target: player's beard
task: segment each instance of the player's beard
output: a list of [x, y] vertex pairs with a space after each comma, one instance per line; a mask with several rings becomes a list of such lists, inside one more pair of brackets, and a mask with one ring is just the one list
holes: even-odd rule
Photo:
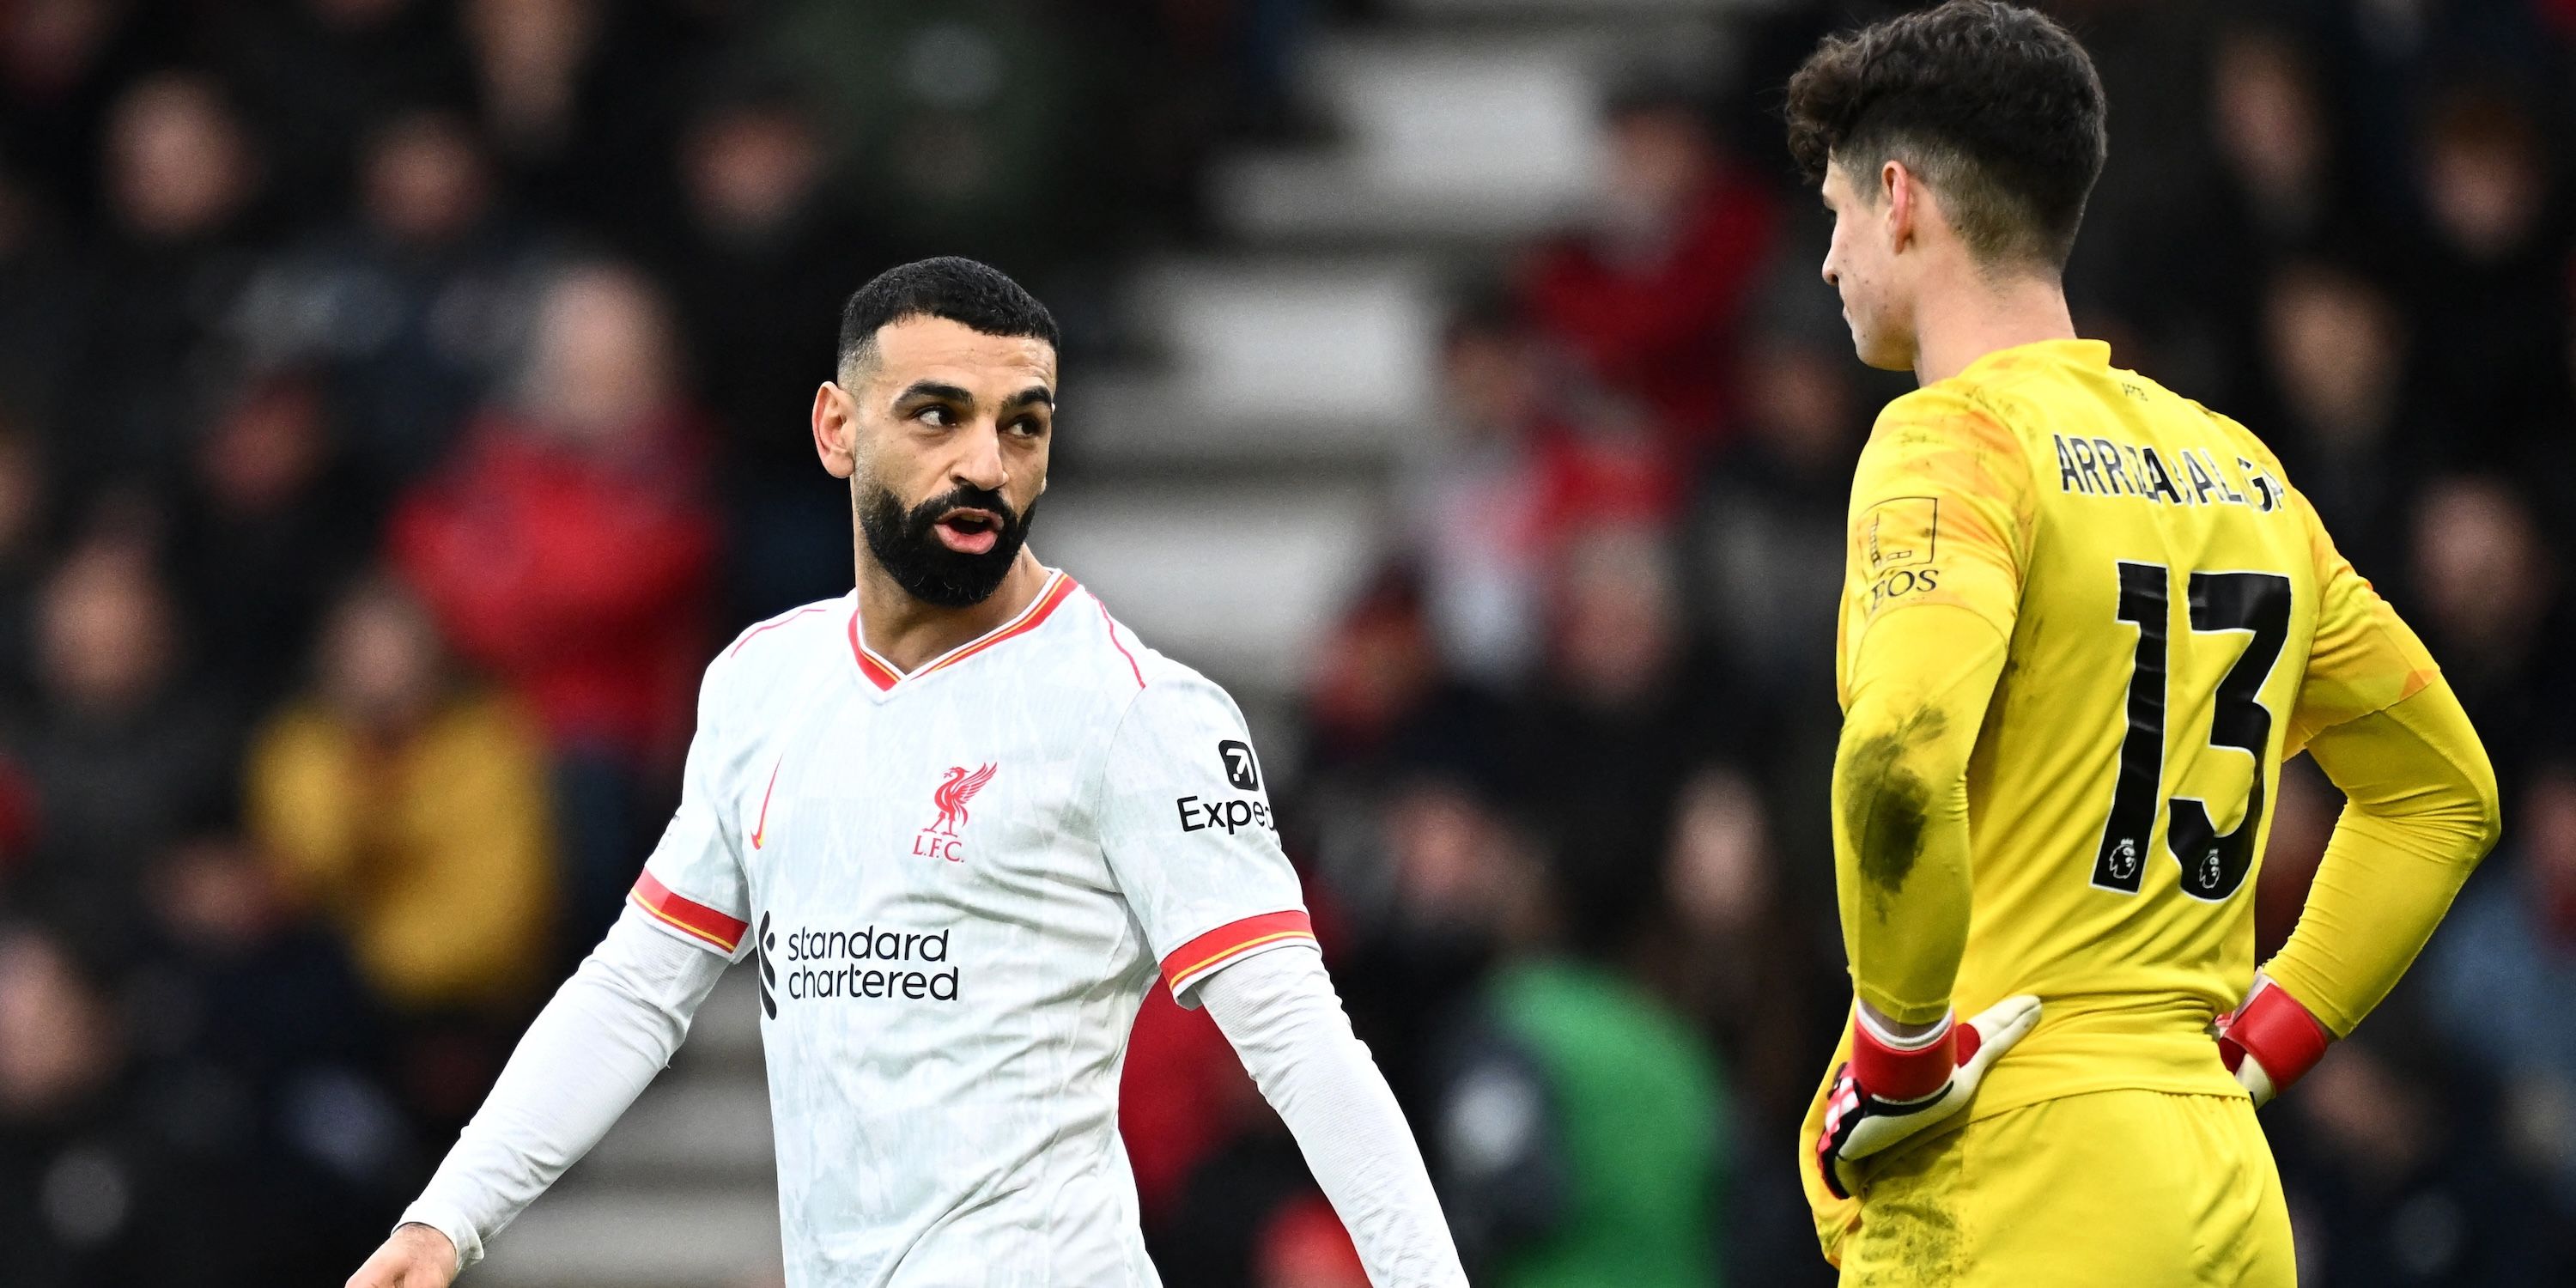
[[[873, 482], [863, 485], [855, 510], [858, 526], [875, 560], [905, 591], [928, 604], [958, 609], [983, 602], [998, 588], [1024, 544], [1034, 504], [1026, 511], [1014, 511], [997, 492], [964, 485], [907, 509], [889, 489]], [[1000, 518], [992, 548], [979, 554], [962, 553], [943, 544], [934, 531], [941, 517], [958, 508], [982, 509]]]

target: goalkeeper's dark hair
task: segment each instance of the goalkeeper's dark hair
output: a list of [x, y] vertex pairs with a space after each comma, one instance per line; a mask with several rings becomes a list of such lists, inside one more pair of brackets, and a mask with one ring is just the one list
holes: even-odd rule
[[1786, 110], [1790, 150], [1809, 181], [1821, 181], [1828, 166], [1840, 166], [1856, 185], [1875, 191], [1875, 172], [1889, 159], [1899, 160], [1933, 189], [1964, 242], [1983, 263], [2062, 270], [2106, 154], [2105, 95], [2091, 58], [2071, 34], [2045, 15], [1996, 0], [1953, 0], [1825, 40], [1788, 83]]
[[979, 261], [951, 255], [910, 262], [885, 271], [852, 293], [843, 307], [835, 371], [844, 377], [871, 359], [878, 330], [891, 323], [922, 316], [943, 318], [992, 336], [1036, 338], [1060, 349], [1059, 326], [1046, 307], [1009, 276]]

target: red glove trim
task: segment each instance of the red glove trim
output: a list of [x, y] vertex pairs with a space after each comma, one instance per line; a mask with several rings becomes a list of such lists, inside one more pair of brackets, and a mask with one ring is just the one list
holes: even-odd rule
[[1972, 1057], [1979, 1045], [1979, 1036], [1973, 1026], [1963, 1029], [1946, 1015], [1936, 1036], [1919, 1047], [1901, 1048], [1884, 1043], [1869, 1023], [1854, 1016], [1851, 1072], [1861, 1091], [1878, 1100], [1902, 1104], [1936, 1095], [1946, 1086], [1959, 1061]]
[[2217, 1039], [2225, 1066], [2232, 1074], [2249, 1054], [2255, 1059], [2271, 1082], [2275, 1094], [2286, 1091], [2321, 1059], [2333, 1036], [2315, 1016], [2277, 984], [2266, 978], [2238, 1009], [2218, 1019]]

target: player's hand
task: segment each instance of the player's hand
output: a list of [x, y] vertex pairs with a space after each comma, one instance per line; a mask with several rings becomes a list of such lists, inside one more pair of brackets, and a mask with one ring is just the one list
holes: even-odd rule
[[2334, 1036], [2315, 1015], [2267, 976], [2258, 972], [2252, 989], [2238, 1008], [2219, 1017], [2211, 1028], [2226, 1067], [2249, 1093], [2258, 1109], [2294, 1083], [2319, 1062]]
[[457, 1250], [447, 1236], [430, 1226], [414, 1223], [401, 1225], [347, 1282], [346, 1288], [447, 1288], [459, 1273]]
[[2038, 997], [2021, 995], [2003, 1000], [1961, 1025], [1946, 1015], [1938, 1028], [1918, 1042], [1899, 1047], [1872, 1030], [1874, 1026], [1855, 1013], [1852, 1059], [1836, 1070], [1817, 1148], [1819, 1166], [1825, 1185], [1838, 1198], [1851, 1198], [1851, 1190], [1840, 1171], [1842, 1165], [1885, 1150], [1963, 1111], [1990, 1065], [2038, 1024], [2041, 1007]]

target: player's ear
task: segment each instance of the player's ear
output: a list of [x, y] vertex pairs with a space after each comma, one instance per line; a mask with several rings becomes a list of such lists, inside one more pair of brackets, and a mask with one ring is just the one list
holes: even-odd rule
[[811, 413], [811, 426], [814, 444], [824, 468], [835, 478], [850, 478], [855, 470], [855, 435], [858, 431], [855, 401], [850, 393], [834, 382], [826, 381], [819, 386]]
[[1880, 187], [1879, 197], [1885, 209], [1885, 226], [1891, 251], [1903, 249], [1915, 234], [1915, 222], [1920, 212], [1921, 189], [1914, 175], [1898, 160], [1890, 159], [1882, 163], [1877, 177]]

